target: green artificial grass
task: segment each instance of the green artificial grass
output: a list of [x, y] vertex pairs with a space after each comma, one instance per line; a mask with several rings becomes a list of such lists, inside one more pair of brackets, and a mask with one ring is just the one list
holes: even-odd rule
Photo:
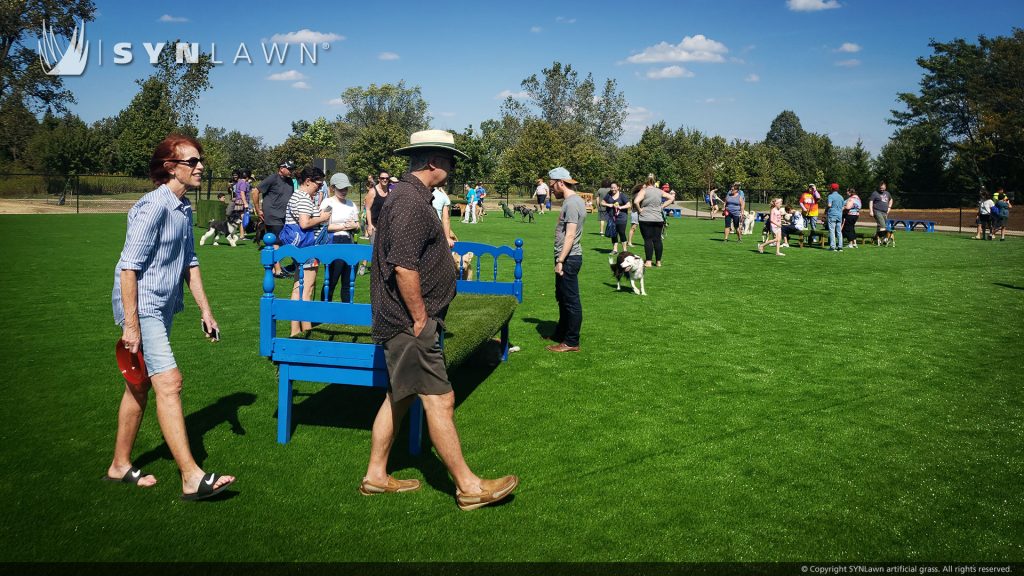
[[512, 315], [511, 341], [523, 349], [499, 365], [489, 356], [475, 357], [451, 373], [457, 396], [456, 420], [467, 461], [479, 475], [519, 474], [522, 483], [509, 503], [468, 513], [455, 507], [453, 484], [433, 452], [412, 459], [400, 437], [390, 461], [396, 476], [423, 480], [419, 493], [367, 498], [356, 492], [367, 463], [372, 419], [382, 398], [380, 390], [296, 383], [295, 433], [289, 445], [276, 444], [276, 376], [273, 364], [258, 355], [258, 313], [262, 272], [252, 245], [199, 247], [204, 279], [224, 340], [204, 341], [193, 302], [177, 317], [171, 339], [184, 379], [183, 401], [194, 453], [206, 470], [238, 475], [236, 488], [227, 499], [197, 504], [178, 501], [181, 487], [150, 403], [135, 450], [135, 462], [160, 479], [148, 490], [100, 482], [111, 456], [122, 382], [114, 363], [110, 293], [125, 228], [125, 215], [1, 216], [6, 272], [1, 275], [4, 395], [0, 408], [0, 495], [5, 517], [0, 526], [0, 561], [825, 561], [1024, 561], [1021, 322], [1024, 311], [1024, 239], [985, 243], [942, 233], [902, 233], [896, 249], [867, 247], [835, 253], [815, 248], [789, 248], [787, 258], [756, 254], [753, 241], [721, 243], [721, 220], [671, 220], [662, 267], [647, 271], [647, 298], [616, 290], [607, 266], [608, 240], [597, 235], [597, 215], [591, 215], [584, 238], [582, 353], [553, 355], [543, 348], [558, 316], [553, 294], [553, 212], [528, 225], [492, 214], [480, 225], [453, 224], [460, 239], [505, 244], [524, 238], [524, 301]]
[[[444, 343], [445, 361], [449, 368], [460, 367], [476, 352], [495, 338], [501, 328], [512, 316], [518, 303], [514, 296], [494, 296], [474, 294], [458, 294], [450, 306], [445, 321], [446, 326]], [[301, 334], [297, 337], [313, 340], [364, 343], [373, 343], [369, 327], [347, 325], [321, 324]], [[278, 334], [282, 336], [288, 334], [280, 327]], [[513, 265], [511, 259], [506, 259], [509, 266]]]

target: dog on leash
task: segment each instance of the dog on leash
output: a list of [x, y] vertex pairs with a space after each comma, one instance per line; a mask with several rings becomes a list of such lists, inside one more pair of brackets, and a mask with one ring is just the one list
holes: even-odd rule
[[527, 218], [530, 223], [534, 222], [535, 213], [535, 209], [525, 205], [519, 205], [515, 206], [514, 210], [519, 213], [521, 218], [521, 222], [526, 222]]
[[756, 211], [743, 211], [741, 219], [742, 233], [744, 235], [752, 235], [757, 215]]
[[238, 232], [241, 228], [241, 216], [236, 213], [226, 220], [221, 221], [213, 220], [209, 221], [208, 230], [201, 238], [200, 245], [205, 245], [205, 241], [213, 236], [213, 246], [219, 246], [218, 240], [221, 236], [225, 237], [232, 247], [236, 247], [239, 236]]
[[474, 252], [467, 252], [461, 255], [452, 251], [454, 263], [456, 270], [459, 274], [459, 278], [462, 280], [472, 281], [474, 277], [474, 269], [472, 262], [474, 256]]
[[[643, 296], [647, 295], [644, 282], [644, 262], [642, 258], [628, 251], [623, 251], [616, 256], [609, 257], [609, 264], [612, 272], [616, 280], [616, 290], [621, 290], [621, 278], [627, 274], [634, 293]], [[638, 290], [636, 283], [637, 279], [641, 283]]]

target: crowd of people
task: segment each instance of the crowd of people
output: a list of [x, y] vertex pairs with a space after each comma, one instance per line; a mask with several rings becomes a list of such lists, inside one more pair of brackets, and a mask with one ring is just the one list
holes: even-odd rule
[[[441, 347], [445, 316], [455, 294], [457, 271], [450, 253], [457, 238], [450, 225], [451, 201], [443, 187], [464, 153], [455, 147], [453, 134], [439, 129], [413, 133], [409, 145], [394, 152], [408, 157], [409, 169], [399, 179], [384, 171], [368, 176], [363, 214], [348, 196], [353, 186], [348, 174], [337, 172], [330, 177], [313, 165], [300, 169], [290, 160], [281, 161], [276, 172], [256, 184], [247, 169], [232, 176], [229, 212], [260, 220], [275, 237], [274, 250], [284, 245], [303, 247], [319, 243], [352, 244], [360, 231], [373, 247], [370, 288], [372, 338], [382, 347], [391, 381], [373, 423], [367, 472], [357, 489], [366, 496], [418, 490], [419, 481], [395, 479], [386, 470], [397, 430], [414, 397], [421, 398], [432, 443], [455, 482], [457, 506], [467, 511], [503, 500], [519, 485], [518, 476], [482, 479], [466, 464], [453, 418], [454, 398]], [[198, 307], [205, 337], [219, 339], [219, 328], [205, 293], [194, 245], [192, 210], [185, 191], [199, 186], [204, 168], [201, 144], [192, 137], [170, 135], [155, 149], [150, 164], [150, 176], [157, 188], [141, 198], [129, 212], [125, 244], [116, 266], [111, 305], [125, 351], [143, 356], [150, 380], [141, 386], [125, 385], [118, 412], [114, 454], [104, 479], [148, 488], [158, 481], [132, 464], [131, 454], [151, 388], [155, 392], [160, 428], [180, 471], [183, 500], [198, 500], [216, 495], [236, 482], [232, 475], [207, 474], [192, 458], [180, 400], [183, 379], [168, 341], [175, 314], [184, 308], [183, 287], [187, 285]], [[550, 210], [552, 198], [561, 201], [553, 242], [553, 266], [558, 319], [546, 350], [557, 353], [579, 352], [583, 312], [578, 281], [584, 256], [581, 245], [588, 209], [569, 170], [558, 166], [537, 180], [533, 196], [538, 212]], [[784, 206], [782, 198], [773, 198], [765, 227], [770, 239], [756, 245], [759, 252], [772, 245], [779, 256], [793, 234], [816, 233], [822, 207], [831, 251], [857, 247], [856, 225], [865, 206], [880, 232], [887, 230], [892, 198], [883, 181], [865, 205], [852, 187], [843, 196], [835, 182], [824, 200], [812, 183], [800, 196], [797, 206]], [[612, 256], [633, 247], [633, 234], [638, 227], [644, 242], [644, 267], [662, 267], [667, 208], [677, 200], [672, 187], [650, 174], [627, 195], [618, 182], [607, 179], [595, 195], [602, 234], [609, 239]], [[1003, 189], [991, 194], [980, 192], [977, 239], [1003, 237], [1011, 205]], [[711, 189], [705, 198], [714, 219], [721, 203], [727, 241], [732, 231], [742, 240], [746, 198], [738, 182], [721, 198]], [[320, 263], [310, 259], [289, 269], [274, 264], [274, 277], [294, 279], [291, 299], [312, 300]], [[345, 261], [328, 262], [322, 299], [351, 301], [351, 266]], [[463, 223], [479, 223], [485, 214], [486, 187], [465, 185], [466, 208]], [[313, 328], [307, 323], [295, 321], [290, 328], [293, 337]]]

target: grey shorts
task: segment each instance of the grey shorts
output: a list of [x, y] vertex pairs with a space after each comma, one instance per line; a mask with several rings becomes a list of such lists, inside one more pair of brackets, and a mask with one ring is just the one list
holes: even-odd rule
[[392, 402], [397, 402], [415, 394], [432, 395], [443, 395], [453, 390], [448, 379], [443, 351], [441, 347], [439, 324], [435, 319], [429, 319], [418, 337], [413, 335], [412, 327], [407, 328], [384, 343], [383, 348], [389, 374]]

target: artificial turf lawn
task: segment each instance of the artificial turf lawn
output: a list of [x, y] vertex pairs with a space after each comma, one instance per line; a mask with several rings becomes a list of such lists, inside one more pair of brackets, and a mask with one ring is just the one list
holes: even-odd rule
[[177, 317], [171, 341], [185, 378], [184, 404], [194, 452], [206, 470], [238, 475], [237, 490], [226, 500], [196, 504], [178, 501], [180, 486], [150, 405], [135, 449], [135, 461], [161, 480], [152, 490], [99, 482], [110, 461], [121, 382], [114, 366], [110, 289], [125, 230], [125, 215], [1, 216], [6, 270], [1, 276], [4, 396], [1, 406], [0, 561], [329, 561], [842, 561], [897, 560], [1024, 561], [1021, 322], [1024, 311], [1024, 239], [982, 243], [943, 233], [899, 233], [897, 249], [865, 247], [836, 254], [815, 248], [789, 249], [787, 258], [755, 254], [753, 242], [721, 243], [721, 221], [673, 220], [666, 241], [664, 268], [647, 271], [647, 298], [615, 290], [595, 215], [587, 222], [581, 283], [585, 316], [580, 354], [549, 354], [538, 335], [554, 328], [552, 235], [555, 213], [527, 225], [492, 214], [480, 225], [453, 224], [461, 239], [501, 244], [524, 238], [524, 299], [512, 318], [511, 341], [523, 348], [502, 365], [482, 357], [452, 374], [458, 397], [456, 419], [468, 463], [481, 475], [519, 474], [523, 482], [506, 505], [464, 514], [454, 505], [454, 487], [434, 454], [410, 459], [400, 437], [391, 460], [396, 476], [426, 481], [420, 492], [367, 499], [356, 492], [367, 463], [370, 424], [381, 397], [379, 390], [297, 383], [295, 435], [289, 445], [276, 445], [276, 376], [270, 361], [258, 356], [258, 306], [262, 271], [252, 245], [199, 247], [205, 285], [224, 338], [214, 345], [203, 340], [193, 302]]

